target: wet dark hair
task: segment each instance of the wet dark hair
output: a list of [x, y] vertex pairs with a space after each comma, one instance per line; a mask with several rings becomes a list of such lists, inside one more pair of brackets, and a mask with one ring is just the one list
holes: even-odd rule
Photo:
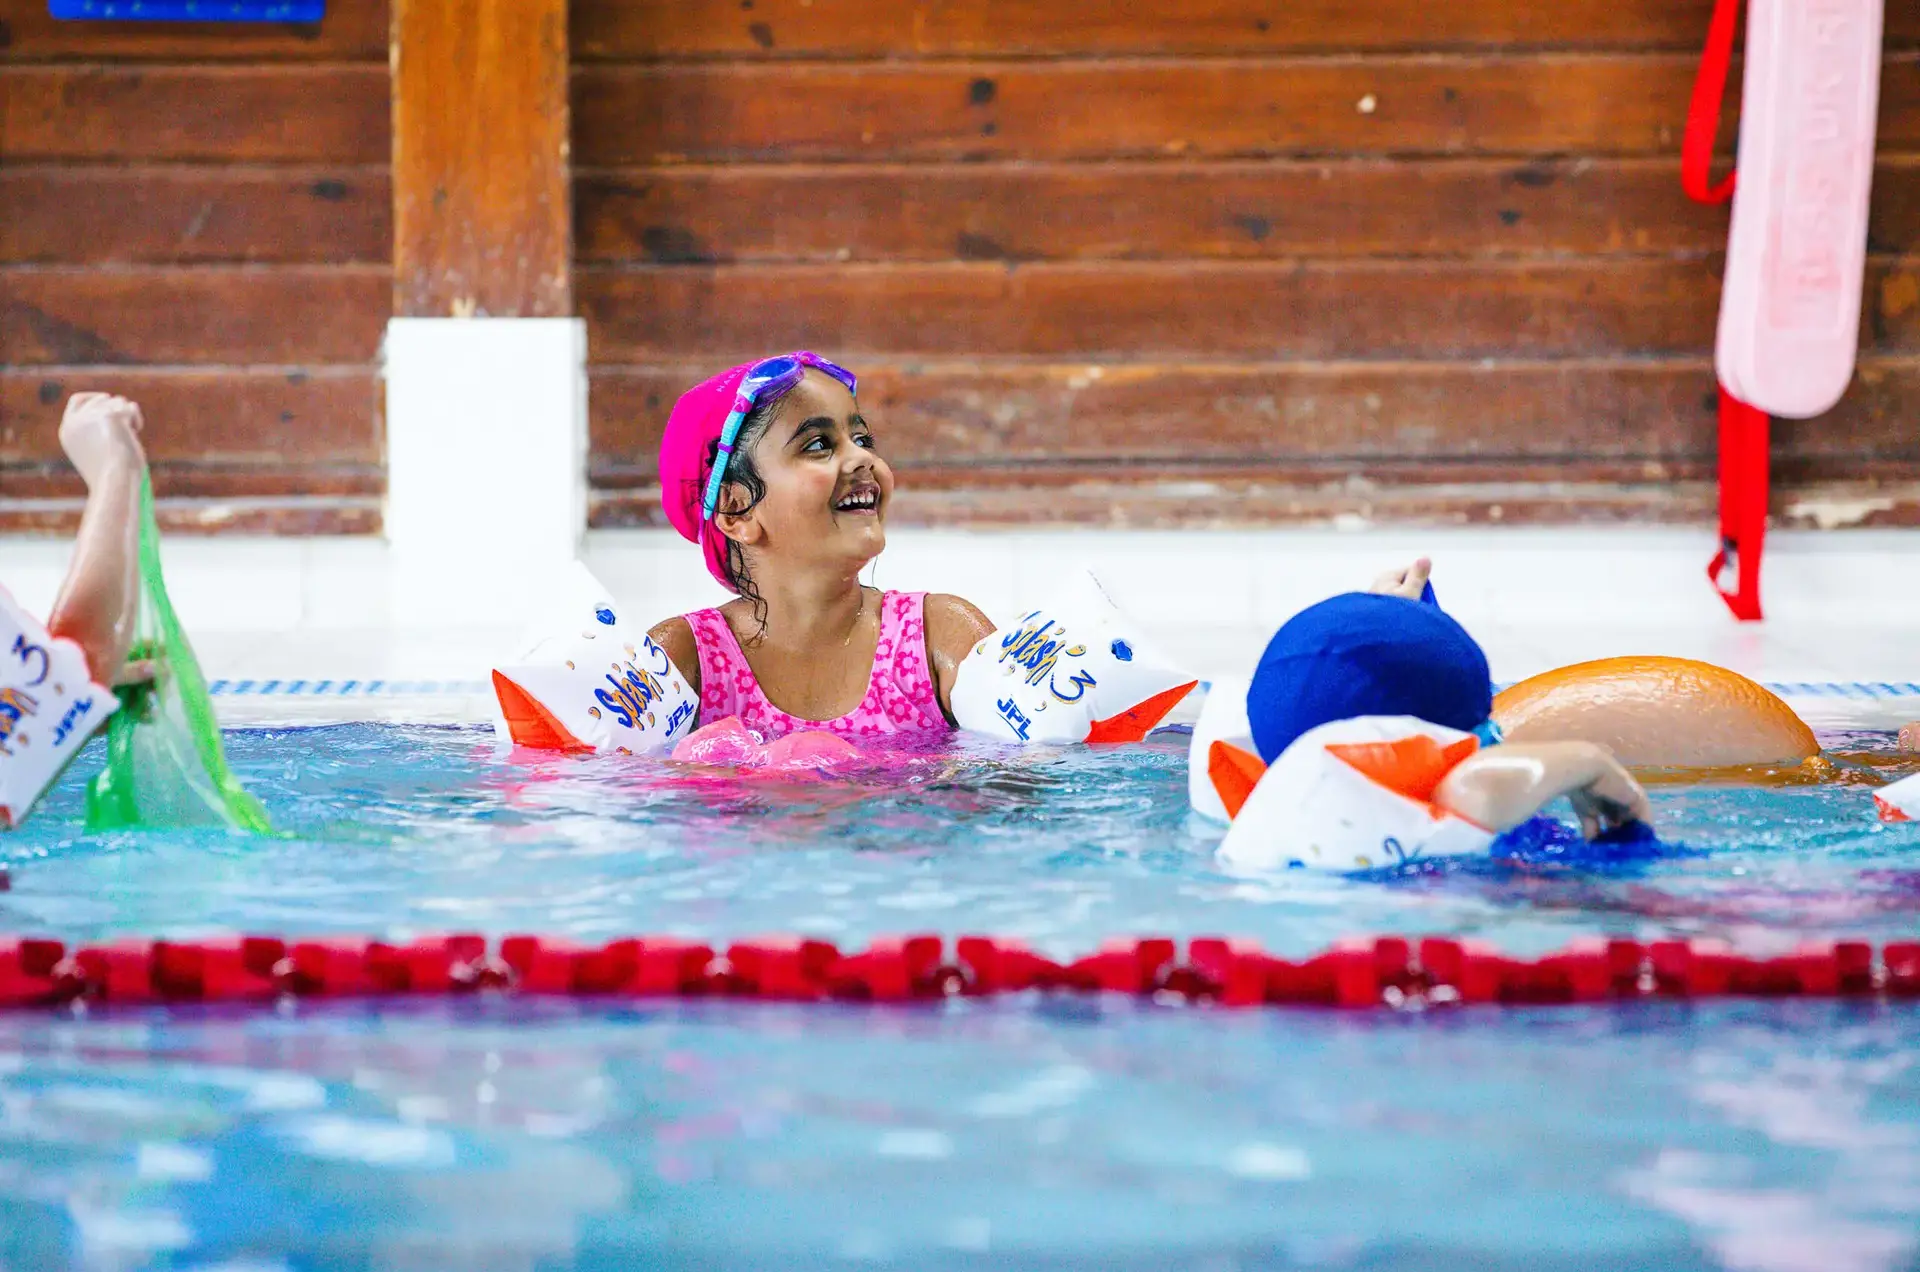
[[[722, 512], [739, 515], [751, 512], [766, 496], [766, 485], [755, 464], [752, 452], [766, 432], [787, 393], [783, 392], [757, 401], [743, 421], [728, 462], [716, 517]], [[722, 565], [728, 584], [751, 605], [760, 635], [764, 635], [767, 610], [765, 600], [754, 584], [748, 571], [744, 546], [730, 538], [726, 538]], [[708, 468], [718, 459], [719, 438], [708, 446]], [[746, 496], [744, 504], [728, 498], [729, 488], [738, 486]]]

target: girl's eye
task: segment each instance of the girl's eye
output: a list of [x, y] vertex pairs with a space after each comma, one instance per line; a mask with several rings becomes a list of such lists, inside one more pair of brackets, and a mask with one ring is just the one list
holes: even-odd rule
[[859, 434], [853, 438], [855, 445], [871, 450], [876, 448], [876, 444], [872, 434]]
[[803, 452], [811, 452], [818, 453], [822, 451], [829, 451], [833, 449], [829, 440], [823, 437], [817, 436], [808, 441], [803, 447]]

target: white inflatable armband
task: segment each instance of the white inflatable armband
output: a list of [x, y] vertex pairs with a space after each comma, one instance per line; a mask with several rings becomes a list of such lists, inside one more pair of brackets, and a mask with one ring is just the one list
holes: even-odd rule
[[696, 727], [699, 702], [665, 651], [642, 630], [630, 628], [622, 620], [615, 605], [581, 567], [577, 576], [591, 586], [564, 604], [571, 620], [553, 634], [537, 640], [518, 660], [491, 672], [499, 710], [494, 722], [497, 737], [505, 743], [539, 749], [665, 756]]
[[1198, 684], [1150, 645], [1089, 577], [1086, 586], [1059, 605], [1035, 610], [982, 640], [959, 666], [950, 702], [960, 729], [1015, 744], [1140, 741]]
[[1721, 381], [1736, 398], [1772, 415], [1804, 419], [1823, 413], [1837, 402], [1851, 379], [1858, 346], [1882, 50], [1883, 0], [1751, 0], [1747, 15], [1744, 82], [1735, 189], [1717, 338], [1716, 367]]
[[1213, 742], [1220, 741], [1249, 752], [1254, 751], [1246, 703], [1250, 683], [1245, 680], [1216, 679], [1207, 689], [1206, 697], [1193, 731], [1189, 752], [1188, 788], [1191, 809], [1204, 817], [1223, 824], [1233, 820], [1211, 776], [1211, 750]]
[[1920, 821], [1920, 774], [1914, 774], [1883, 787], [1874, 792], [1875, 805], [1881, 820], [1887, 822]]
[[1487, 852], [1494, 839], [1493, 833], [1430, 803], [1426, 798], [1443, 774], [1479, 748], [1475, 736], [1409, 717], [1364, 717], [1325, 724], [1299, 737], [1261, 777], [1218, 850], [1219, 859], [1232, 866], [1261, 869], [1299, 867], [1348, 872], [1395, 866], [1415, 860]]
[[0, 826], [15, 828], [93, 732], [119, 705], [111, 690], [92, 681], [83, 651], [74, 641], [54, 637], [0, 587]]

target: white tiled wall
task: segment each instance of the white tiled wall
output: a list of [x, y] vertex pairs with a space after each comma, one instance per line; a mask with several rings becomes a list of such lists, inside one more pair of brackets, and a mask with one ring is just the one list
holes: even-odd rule
[[[1043, 601], [1068, 571], [1090, 567], [1122, 606], [1203, 672], [1227, 671], [1250, 662], [1276, 626], [1308, 604], [1337, 592], [1365, 587], [1378, 573], [1426, 554], [1435, 561], [1434, 582], [1441, 601], [1488, 646], [1497, 676], [1512, 680], [1565, 662], [1629, 652], [1698, 656], [1772, 679], [1920, 678], [1920, 533], [1776, 534], [1770, 542], [1765, 583], [1770, 619], [1759, 626], [1735, 623], [1705, 581], [1711, 535], [1686, 529], [1570, 530], [1167, 532], [1082, 531], [972, 532], [897, 531], [875, 570], [879, 586], [954, 591], [1001, 619]], [[598, 534], [589, 541], [588, 562], [613, 589], [667, 615], [720, 598], [691, 550], [671, 533], [631, 532]]]
[[[1072, 570], [1089, 567], [1148, 631], [1203, 676], [1246, 670], [1275, 627], [1298, 609], [1335, 592], [1364, 587], [1379, 571], [1431, 555], [1439, 599], [1486, 645], [1497, 679], [1513, 680], [1556, 665], [1613, 654], [1654, 653], [1701, 657], [1768, 681], [1920, 680], [1920, 533], [1864, 531], [1773, 535], [1766, 565], [1767, 623], [1742, 626], [1731, 619], [1704, 579], [1712, 536], [1700, 530], [1616, 528], [1575, 530], [1136, 532], [1071, 530], [951, 532], [896, 530], [872, 577], [882, 587], [955, 592], [1002, 619], [1047, 600]], [[476, 680], [520, 642], [542, 581], [498, 576], [461, 616], [403, 626], [392, 621], [389, 553], [379, 540], [180, 540], [165, 548], [170, 588], [211, 676]], [[650, 621], [724, 599], [692, 548], [668, 531], [590, 534], [586, 562], [616, 594]], [[70, 546], [57, 540], [0, 539], [0, 577], [26, 604], [44, 613], [58, 584]]]

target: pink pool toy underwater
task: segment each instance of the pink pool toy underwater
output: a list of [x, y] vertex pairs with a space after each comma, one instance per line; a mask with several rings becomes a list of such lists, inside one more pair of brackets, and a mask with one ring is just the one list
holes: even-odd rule
[[676, 747], [671, 758], [677, 762], [748, 768], [785, 773], [836, 768], [859, 760], [862, 752], [842, 738], [821, 730], [810, 730], [786, 735], [765, 744], [736, 717], [729, 717], [699, 728]]

